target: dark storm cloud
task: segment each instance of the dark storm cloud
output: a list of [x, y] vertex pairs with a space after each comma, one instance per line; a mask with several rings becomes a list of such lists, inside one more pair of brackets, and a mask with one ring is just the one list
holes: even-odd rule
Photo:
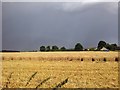
[[2, 50], [2, 3], [0, 1], [0, 50]]
[[83, 43], [82, 44], [86, 47], [93, 47], [97, 45], [98, 41], [103, 40], [104, 40], [110, 43], [117, 43], [118, 39], [118, 35], [117, 9], [111, 8], [112, 5], [117, 5], [117, 3], [104, 3], [86, 4], [84, 5], [80, 3], [41, 3], [43, 2], [37, 3], [24, 3], [10, 3], [4, 2], [3, 5], [3, 11], [2, 9], [3, 17], [3, 22], [2, 20], [3, 28], [2, 34], [3, 36], [3, 49], [27, 50], [37, 49], [42, 45], [52, 45], [65, 46], [69, 48], [73, 47], [77, 42]]
[[118, 4], [118, 43], [120, 46], [120, 1]]

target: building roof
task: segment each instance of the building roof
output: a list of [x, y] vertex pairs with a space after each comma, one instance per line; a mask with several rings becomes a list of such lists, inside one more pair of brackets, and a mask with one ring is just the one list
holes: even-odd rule
[[103, 47], [101, 50], [103, 51], [108, 50], [107, 48]]

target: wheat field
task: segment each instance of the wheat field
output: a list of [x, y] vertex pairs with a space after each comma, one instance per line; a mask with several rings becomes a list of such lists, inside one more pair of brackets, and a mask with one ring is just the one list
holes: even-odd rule
[[29, 52], [5, 53], [1, 53], [2, 55], [2, 68], [3, 66], [2, 75], [2, 82], [3, 88], [118, 88], [118, 65], [119, 63], [118, 52], [94, 52], [90, 51], [92, 52]]

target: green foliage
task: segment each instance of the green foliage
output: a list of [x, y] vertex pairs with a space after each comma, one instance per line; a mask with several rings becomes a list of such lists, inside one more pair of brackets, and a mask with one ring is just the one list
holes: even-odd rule
[[[64, 47], [64, 46], [59, 49], [59, 47], [55, 45], [51, 47], [50, 46], [44, 47], [46, 46], [41, 46], [40, 49], [40, 51], [83, 51], [83, 46], [79, 43], [77, 43], [74, 48], [69, 49], [71, 48], [67, 49]], [[89, 51], [98, 51], [102, 49], [104, 47], [111, 51], [120, 50], [120, 46], [117, 46], [117, 44], [111, 44], [107, 43], [104, 41], [99, 41], [97, 48], [98, 49], [92, 48], [90, 48]], [[88, 51], [88, 49], [84, 49], [84, 51]]]
[[117, 46], [117, 50], [120, 50], [120, 46]]
[[52, 46], [52, 51], [58, 51], [59, 49], [56, 45], [54, 46]]
[[72, 49], [67, 49], [64, 51], [74, 51], [74, 49], [70, 48]]
[[47, 45], [46, 50], [46, 51], [50, 51], [51, 50], [49, 45], [48, 47]]
[[97, 49], [98, 47], [98, 51], [99, 50], [106, 46], [106, 42], [104, 41], [99, 41], [98, 45]]
[[84, 51], [88, 51], [88, 49], [84, 49]]
[[117, 50], [118, 46], [117, 48], [117, 44], [113, 44], [109, 45], [111, 44], [106, 44], [106, 46], [105, 47], [110, 50], [113, 51]]
[[117, 49], [117, 44], [111, 44], [111, 50], [114, 51]]
[[61, 47], [60, 50], [61, 51], [65, 51], [67, 49], [65, 47]]
[[95, 51], [95, 48], [90, 48], [89, 50], [91, 51]]
[[40, 51], [46, 51], [45, 46], [41, 46], [40, 49]]
[[83, 46], [79, 43], [78, 42], [75, 46], [74, 50], [77, 51], [82, 51], [83, 50]]

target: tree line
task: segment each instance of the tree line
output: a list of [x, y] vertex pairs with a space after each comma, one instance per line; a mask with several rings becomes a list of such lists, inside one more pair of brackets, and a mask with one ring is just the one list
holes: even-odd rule
[[83, 50], [83, 46], [79, 43], [76, 44], [74, 49], [68, 49], [63, 46], [64, 47], [59, 48], [59, 47], [55, 45], [50, 47], [51, 46], [44, 47], [46, 46], [41, 46], [40, 49], [40, 51], [82, 51]]
[[[40, 51], [86, 51], [89, 49], [84, 49], [82, 44], [81, 43], [77, 43], [74, 47], [73, 49], [68, 49], [64, 47], [64, 46], [60, 48], [57, 46], [56, 45], [52, 46], [42, 46], [40, 47]], [[93, 51], [99, 51], [104, 47], [109, 50], [111, 51], [120, 50], [120, 49], [119, 45], [118, 47], [117, 44], [111, 44], [107, 43], [104, 41], [99, 41], [97, 48], [98, 49], [91, 48], [88, 50]]]

